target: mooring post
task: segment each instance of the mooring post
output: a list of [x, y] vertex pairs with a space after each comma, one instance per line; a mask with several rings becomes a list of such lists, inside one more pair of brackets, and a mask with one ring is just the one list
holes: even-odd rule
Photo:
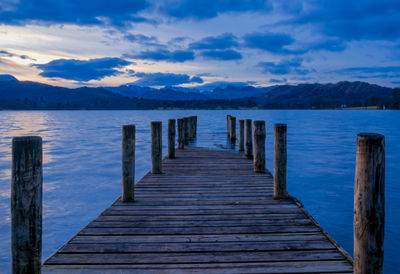
[[379, 273], [383, 273], [384, 237], [385, 209], [385, 138], [383, 135], [370, 133], [360, 133], [357, 137], [357, 151], [354, 196], [354, 274]]
[[241, 152], [244, 151], [244, 120], [239, 120], [239, 146], [238, 150]]
[[231, 143], [235, 143], [236, 141], [236, 117], [231, 116], [230, 119], [230, 139]]
[[41, 273], [42, 237], [42, 193], [43, 185], [42, 162], [42, 138], [38, 136], [28, 136], [26, 137], [15, 137], [12, 141], [12, 166], [11, 189], [11, 240], [12, 262], [12, 273], [16, 274], [19, 273]]
[[265, 121], [254, 121], [253, 123], [254, 151], [253, 166], [254, 164], [254, 172], [259, 173], [264, 173], [266, 168], [265, 167], [265, 146], [266, 134]]
[[194, 138], [197, 138], [197, 124], [198, 116], [194, 116]]
[[245, 155], [247, 159], [253, 159], [253, 152], [252, 133], [252, 120], [250, 119], [246, 119], [245, 122]]
[[122, 131], [122, 202], [134, 201], [135, 172], [135, 143], [136, 139], [135, 134], [136, 132], [135, 125], [124, 125]]
[[176, 120], [174, 119], [169, 119], [168, 122], [168, 158], [175, 158], [175, 145], [176, 127]]
[[151, 160], [152, 164], [151, 173], [154, 174], [160, 174], [162, 171], [162, 122], [158, 121], [154, 122], [151, 122]]
[[189, 129], [190, 129], [189, 132], [190, 140], [193, 140], [194, 138], [194, 116], [190, 116], [189, 119], [190, 124]]
[[183, 124], [183, 119], [178, 119], [178, 138], [177, 142], [178, 144], [178, 149], [184, 149], [184, 133], [183, 126], [184, 122]]
[[189, 144], [189, 117], [184, 117], [183, 119], [183, 123], [184, 139], [184, 144], [187, 145]]
[[287, 197], [286, 180], [287, 158], [287, 124], [275, 124], [274, 127], [274, 199], [281, 199]]
[[231, 115], [226, 115], [227, 127], [227, 136], [230, 140], [230, 123], [231, 123], [230, 121]]

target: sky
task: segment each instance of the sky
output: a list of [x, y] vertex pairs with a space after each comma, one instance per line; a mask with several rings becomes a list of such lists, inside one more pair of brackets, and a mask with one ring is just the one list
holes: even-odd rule
[[10, 74], [23, 81], [35, 81], [60, 86], [72, 87], [85, 86], [117, 86], [125, 84], [133, 84], [145, 86], [201, 86], [227, 82], [265, 86], [280, 84], [315, 83], [325, 83], [343, 81], [364, 81], [390, 87], [400, 86], [400, 0], [266, 0], [166, 0], [162, 1], [148, 0], [0, 0], [0, 74]]

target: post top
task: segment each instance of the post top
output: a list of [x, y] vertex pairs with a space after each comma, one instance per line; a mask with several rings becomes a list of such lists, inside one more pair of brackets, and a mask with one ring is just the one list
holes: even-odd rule
[[256, 120], [252, 123], [257, 124], [265, 124], [265, 121], [263, 120]]
[[162, 122], [160, 121], [152, 121], [151, 124], [162, 124]]
[[360, 133], [356, 136], [359, 138], [371, 140], [380, 140], [385, 138], [384, 135], [376, 133]]
[[135, 125], [131, 124], [127, 125], [123, 125], [123, 128], [135, 128]]
[[43, 139], [39, 136], [21, 136], [17, 137], [13, 137], [12, 141], [15, 142], [41, 142], [42, 140]]
[[276, 127], [287, 127], [287, 124], [282, 123], [278, 123], [273, 125]]

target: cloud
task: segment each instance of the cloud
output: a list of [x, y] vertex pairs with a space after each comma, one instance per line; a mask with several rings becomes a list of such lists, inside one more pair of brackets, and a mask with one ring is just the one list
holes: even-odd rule
[[273, 62], [260, 62], [257, 66], [262, 68], [263, 72], [269, 73], [275, 75], [285, 75], [293, 73], [303, 75], [309, 73], [310, 71], [302, 67], [302, 63], [303, 59], [301, 58], [296, 58], [288, 60], [283, 60], [277, 63]]
[[3, 57], [17, 57], [21, 59], [35, 61], [37, 60], [26, 55], [20, 55], [13, 53], [3, 50], [0, 50], [0, 59], [3, 55]]
[[194, 52], [189, 50], [181, 50], [171, 51], [164, 49], [160, 49], [158, 50], [152, 50], [140, 52], [139, 54], [125, 54], [123, 55], [125, 58], [140, 59], [156, 61], [163, 61], [176, 63], [177, 62], [183, 62], [188, 61], [196, 59], [195, 58]]
[[372, 40], [393, 39], [400, 38], [400, 28], [397, 27], [400, 25], [400, 2], [396, 0], [382, 0], [378, 1], [374, 0], [354, 1], [343, 0], [327, 1], [315, 1], [309, 0], [305, 2], [311, 7], [306, 12], [302, 12], [296, 19], [287, 21], [288, 24], [298, 24], [302, 25], [313, 24], [317, 26], [325, 35], [337, 37], [347, 40], [359, 40], [363, 39]]
[[248, 34], [243, 37], [244, 41], [244, 45], [250, 48], [254, 48], [273, 53], [286, 54], [295, 53], [299, 52], [289, 50], [285, 47], [292, 44], [294, 40], [290, 35], [281, 33], [262, 33], [256, 32], [258, 33], [252, 33]]
[[133, 42], [141, 45], [152, 46], [158, 46], [160, 45], [157, 37], [155, 36], [148, 36], [141, 34], [127, 34], [123, 36], [124, 39], [130, 42]]
[[238, 60], [242, 59], [242, 55], [238, 52], [233, 50], [211, 50], [209, 51], [205, 51], [201, 52], [201, 55], [207, 58], [211, 59], [227, 61], [232, 60]]
[[185, 74], [163, 73], [150, 73], [138, 72], [133, 76], [141, 78], [133, 83], [133, 84], [141, 86], [172, 86], [190, 83], [202, 83], [203, 81], [201, 77], [197, 76], [190, 77], [189, 75]]
[[228, 33], [225, 33], [218, 36], [212, 37], [213, 36], [206, 37], [196, 42], [189, 44], [189, 48], [191, 49], [200, 50], [209, 50], [218, 49], [220, 50], [227, 49], [238, 46], [237, 37], [232, 34]]
[[352, 67], [336, 70], [332, 72], [348, 76], [350, 75], [355, 78], [362, 79], [400, 79], [400, 66], [384, 66], [378, 67]]
[[47, 25], [56, 24], [98, 25], [107, 24], [119, 27], [124, 26], [129, 23], [149, 22], [149, 20], [137, 14], [150, 6], [147, 0], [135, 0], [131, 1], [121, 0], [115, 0], [111, 1], [107, 0], [56, 0], [52, 1], [46, 0], [20, 0], [18, 1], [9, 2], [7, 6], [0, 6], [0, 23], [18, 25], [22, 25], [39, 22], [44, 23]]
[[269, 11], [273, 8], [269, 1], [263, 0], [210, 0], [197, 1], [189, 0], [169, 0], [163, 2], [159, 8], [160, 12], [177, 19], [185, 19], [189, 18], [197, 20], [208, 19], [216, 17], [221, 13], [234, 12], [264, 12]]
[[269, 82], [274, 84], [278, 84], [287, 83], [287, 79], [286, 78], [278, 79], [273, 79], [275, 78], [271, 79], [270, 78]]
[[43, 71], [40, 74], [41, 76], [53, 78], [60, 78], [69, 80], [80, 81], [84, 82], [92, 80], [98, 80], [108, 76], [113, 76], [123, 73], [117, 69], [119, 69], [131, 64], [132, 63], [120, 58], [101, 58], [97, 59], [84, 60], [66, 59], [57, 59], [45, 64], [38, 64], [32, 65], [35, 67]]

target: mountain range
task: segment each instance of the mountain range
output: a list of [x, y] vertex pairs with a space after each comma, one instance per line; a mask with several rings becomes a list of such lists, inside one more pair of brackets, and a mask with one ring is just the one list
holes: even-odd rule
[[0, 109], [154, 109], [187, 108], [207, 109], [224, 108], [266, 108], [270, 109], [285, 108], [309, 109], [314, 108], [331, 108], [369, 106], [385, 106], [389, 108], [396, 105], [397, 98], [393, 89], [363, 82], [339, 82], [335, 84], [310, 84], [288, 85], [265, 87], [256, 87], [249, 85], [226, 85], [205, 91], [198, 88], [168, 87], [158, 89], [133, 85], [124, 85], [117, 87], [82, 87], [73, 89], [26, 81], [19, 81], [11, 75], [0, 75]]

